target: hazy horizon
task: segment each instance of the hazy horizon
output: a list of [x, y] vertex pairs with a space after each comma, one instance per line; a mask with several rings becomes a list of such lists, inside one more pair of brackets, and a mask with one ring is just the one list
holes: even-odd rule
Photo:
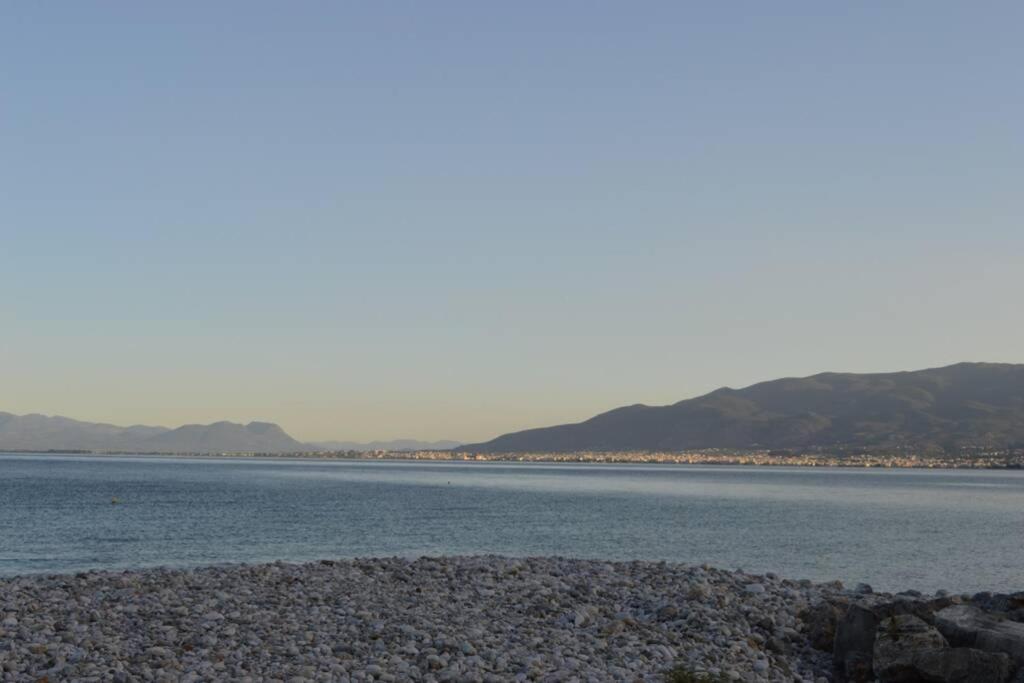
[[672, 403], [719, 388], [826, 371], [881, 372], [936, 367], [962, 361], [1024, 362], [1024, 320], [1019, 316], [1024, 212], [1024, 95], [1011, 86], [1024, 59], [1020, 4], [874, 3], [834, 6], [801, 1], [770, 6], [562, 5], [296, 6], [228, 2], [216, 5], [7, 5], [0, 8], [0, 60], [17, 67], [0, 74], [0, 327], [0, 411], [47, 414], [121, 425], [271, 421], [299, 440], [486, 439], [520, 429], [578, 421], [620, 405]]
[[[278, 424], [292, 437], [306, 443], [357, 443], [363, 445], [376, 442], [393, 442], [406, 441], [471, 443], [472, 440], [445, 437], [426, 439], [411, 435], [364, 439], [350, 439], [343, 436], [309, 439], [299, 436], [272, 418], [264, 419], [250, 419], [240, 418], [234, 419], [214, 418], [187, 423], [175, 424], [140, 423], [121, 423], [109, 420], [86, 420], [70, 415], [61, 415], [36, 411], [28, 414], [37, 414], [46, 417], [61, 417], [122, 427], [138, 426], [176, 428], [181, 426], [210, 424], [220, 422], [229, 422], [243, 425], [253, 422], [266, 422]], [[797, 376], [781, 376], [740, 385], [721, 385], [711, 390], [690, 396], [682, 396], [679, 401], [696, 398], [721, 388], [743, 389], [763, 381], [790, 379]], [[602, 409], [575, 420], [566, 421], [566, 423], [580, 422], [602, 412], [627, 405], [634, 405], [634, 404], [619, 404]], [[511, 430], [509, 432], [556, 425], [535, 424]], [[1005, 361], [960, 361], [971, 363], [1005, 365]], [[899, 372], [923, 370], [928, 368], [905, 368], [891, 372]], [[661, 404], [644, 404], [647, 405], [667, 405], [678, 402], [674, 400]], [[0, 413], [12, 411], [3, 410], [0, 406]], [[885, 371], [870, 371], [869, 374]], [[821, 371], [825, 372], [846, 372], [844, 371]], [[502, 434], [495, 434], [491, 436], [499, 436]], [[489, 436], [483, 440], [489, 440]]]

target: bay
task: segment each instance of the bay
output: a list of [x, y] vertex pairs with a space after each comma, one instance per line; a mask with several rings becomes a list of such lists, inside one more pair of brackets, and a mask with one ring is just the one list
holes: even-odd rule
[[643, 559], [695, 563], [823, 581], [866, 582], [881, 590], [1024, 591], [1024, 471], [937, 470], [504, 463], [1, 454], [0, 459], [0, 575], [286, 560], [295, 562], [340, 557], [488, 554], [556, 555], [619, 560]]

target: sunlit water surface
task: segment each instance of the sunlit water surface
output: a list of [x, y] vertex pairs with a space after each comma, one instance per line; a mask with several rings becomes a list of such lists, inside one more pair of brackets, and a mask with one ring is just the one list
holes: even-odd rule
[[461, 463], [152, 457], [0, 455], [0, 574], [127, 568], [391, 555], [409, 556], [451, 554], [561, 555], [610, 559], [644, 559], [704, 563], [792, 577], [870, 583], [877, 589], [1024, 590], [1024, 472], [769, 468], [637, 465]]

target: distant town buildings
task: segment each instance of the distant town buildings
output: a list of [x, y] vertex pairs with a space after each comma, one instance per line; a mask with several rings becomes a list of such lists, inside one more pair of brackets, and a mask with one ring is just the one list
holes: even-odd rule
[[[741, 451], [724, 449], [706, 449], [682, 452], [624, 451], [584, 451], [560, 453], [538, 452], [504, 453], [478, 453], [446, 450], [402, 451], [388, 450], [358, 451], [309, 451], [286, 453], [240, 452], [222, 453], [178, 453], [156, 452], [141, 455], [173, 455], [191, 457], [300, 458], [347, 460], [406, 460], [565, 463], [589, 463], [778, 466], [883, 468], [976, 469], [1024, 469], [1024, 446], [1000, 449], [980, 447], [963, 449], [955, 454], [915, 451], [911, 448], [880, 449], [876, 451], [829, 449], [801, 452], [758, 450]], [[97, 455], [140, 454], [131, 452], [104, 452], [81, 450], [77, 451], [49, 451], [49, 453], [92, 453]]]
[[448, 461], [494, 461], [573, 463], [642, 463], [665, 464], [830, 467], [911, 468], [1009, 469], [1024, 469], [1024, 448], [1002, 449], [979, 449], [964, 449], [955, 455], [928, 453], [916, 453], [911, 450], [889, 450], [874, 452], [816, 452], [740, 451], [720, 449], [707, 449], [683, 452], [617, 451], [586, 451], [563, 453], [481, 453], [446, 451], [347, 451], [324, 453], [292, 454], [292, 457], [304, 455], [335, 459], [392, 459]]

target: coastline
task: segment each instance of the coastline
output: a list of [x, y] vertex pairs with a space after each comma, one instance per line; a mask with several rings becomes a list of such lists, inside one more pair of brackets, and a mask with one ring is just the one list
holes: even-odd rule
[[154, 569], [120, 572], [93, 571], [70, 575], [23, 575], [0, 580], [0, 670], [12, 681], [99, 676], [106, 680], [281, 680], [294, 681], [417, 680], [431, 681], [580, 680], [661, 681], [674, 668], [749, 681], [827, 681], [829, 657], [813, 647], [798, 613], [827, 597], [854, 595], [837, 584], [817, 584], [678, 564], [484, 556], [407, 559], [391, 558], [220, 566], [184, 570]]

